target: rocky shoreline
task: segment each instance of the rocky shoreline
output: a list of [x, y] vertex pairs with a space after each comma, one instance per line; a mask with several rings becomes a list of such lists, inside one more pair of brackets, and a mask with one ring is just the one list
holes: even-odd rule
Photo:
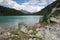
[[[16, 40], [49, 40], [47, 39], [52, 40], [60, 40], [60, 23], [53, 23], [44, 27], [39, 27], [41, 28], [37, 27], [38, 28], [30, 27], [31, 28], [24, 26], [26, 25], [21, 24], [20, 27], [20, 29], [15, 29], [11, 30], [1, 33], [0, 34], [0, 40], [3, 39], [1, 40], [6, 40], [4, 39], [9, 40], [11, 40], [9, 39], [14, 40], [12, 38], [14, 37], [14, 39], [15, 40], [16, 37]], [[21, 35], [21, 33], [22, 33], [22, 34]], [[19, 38], [18, 39], [18, 37], [19, 37]], [[25, 39], [25, 37], [26, 37], [26, 38]], [[21, 39], [22, 38], [24, 39]]]

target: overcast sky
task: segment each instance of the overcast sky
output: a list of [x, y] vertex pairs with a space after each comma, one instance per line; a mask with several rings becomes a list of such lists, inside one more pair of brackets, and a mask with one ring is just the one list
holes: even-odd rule
[[13, 8], [17, 10], [21, 10], [21, 9], [31, 12], [35, 12], [39, 11], [48, 5], [55, 1], [56, 0], [0, 0], [0, 5], [2, 5], [8, 7]]

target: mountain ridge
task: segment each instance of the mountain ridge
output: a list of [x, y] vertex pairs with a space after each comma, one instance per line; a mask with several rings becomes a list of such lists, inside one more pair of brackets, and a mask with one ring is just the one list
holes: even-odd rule
[[[52, 9], [57, 5], [57, 3], [60, 3], [60, 1], [56, 1], [52, 3], [40, 11], [36, 13], [34, 13], [36, 15], [37, 14], [37, 15], [43, 15], [43, 14], [46, 14], [46, 15], [50, 14], [51, 11], [52, 11]], [[58, 12], [58, 15], [60, 12]], [[59, 11], [60, 11], [60, 10]]]
[[[46, 15], [44, 14], [48, 15], [57, 4], [58, 3], [60, 3], [60, 1], [58, 1], [60, 0], [56, 1], [47, 6], [43, 9], [40, 11], [33, 13], [28, 12], [24, 10], [19, 10], [21, 11], [14, 9], [1, 6], [0, 7], [0, 16], [16, 16], [29, 15]], [[52, 15], [56, 15], [56, 13], [57, 13], [60, 15], [59, 13], [60, 13], [60, 12], [55, 12], [55, 14], [54, 14]], [[60, 10], [59, 9], [59, 11], [60, 11]]]

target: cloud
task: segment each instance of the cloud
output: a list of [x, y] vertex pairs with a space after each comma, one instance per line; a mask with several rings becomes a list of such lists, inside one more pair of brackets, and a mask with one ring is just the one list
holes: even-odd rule
[[0, 3], [4, 1], [2, 0], [0, 0]]
[[33, 5], [32, 4], [34, 5], [40, 2], [36, 0], [29, 0], [29, 4]]
[[[21, 5], [17, 3], [16, 1], [13, 1], [13, 0], [0, 0], [0, 4], [7, 4], [10, 8], [13, 8], [17, 10], [21, 10], [22, 9], [30, 12], [37, 12], [37, 11], [40, 11], [42, 8], [46, 7], [44, 5], [46, 5], [47, 3], [46, 0], [40, 0], [40, 1], [39, 0], [29, 0], [29, 1], [21, 4]], [[43, 5], [43, 6], [42, 6]]]
[[42, 7], [36, 6], [37, 7], [33, 6], [28, 6], [23, 8], [25, 9], [23, 10], [26, 10], [30, 12], [35, 12], [39, 11], [45, 7], [43, 5]]
[[17, 2], [10, 0], [1, 0], [0, 3], [1, 4], [7, 4], [10, 8], [14, 8], [15, 9], [20, 10], [20, 8], [21, 4], [20, 6]]
[[23, 3], [21, 6], [21, 8], [27, 11], [31, 12], [35, 12], [39, 11], [45, 7], [46, 6], [41, 6], [35, 5], [39, 2], [36, 3], [35, 1], [34, 3], [30, 1], [29, 2]]

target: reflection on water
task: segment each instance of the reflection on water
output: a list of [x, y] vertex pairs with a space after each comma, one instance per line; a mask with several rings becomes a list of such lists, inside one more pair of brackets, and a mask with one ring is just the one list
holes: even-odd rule
[[40, 17], [43, 17], [41, 16], [0, 16], [0, 27], [6, 28], [9, 27], [16, 27], [17, 26], [19, 22], [23, 22], [28, 25], [31, 26], [38, 22], [39, 22]]

